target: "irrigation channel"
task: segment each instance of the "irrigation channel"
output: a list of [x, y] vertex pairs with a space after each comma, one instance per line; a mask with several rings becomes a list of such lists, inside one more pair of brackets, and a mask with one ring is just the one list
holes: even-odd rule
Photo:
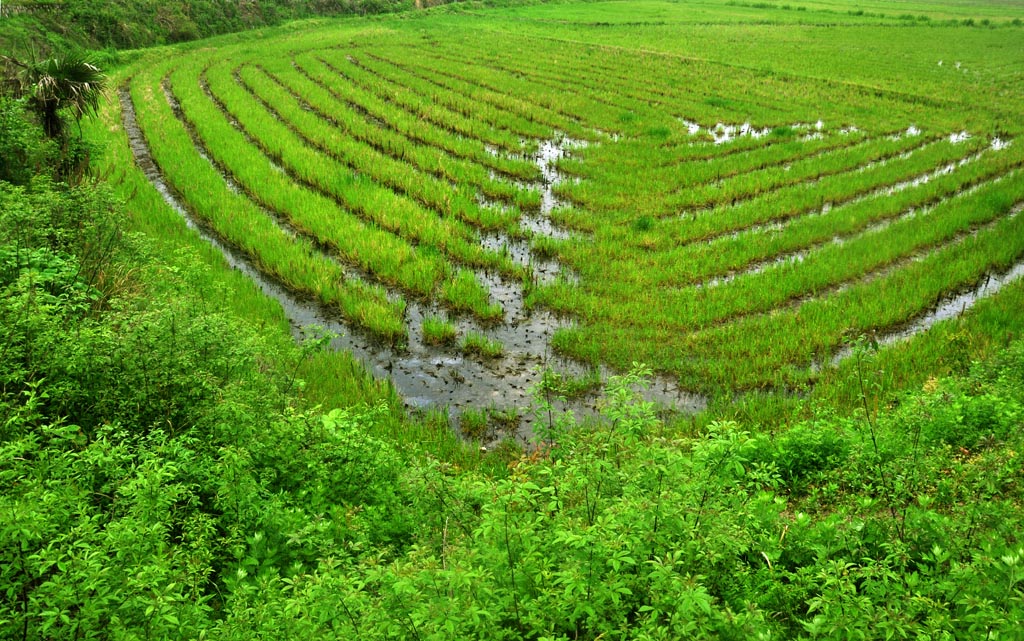
[[[226, 244], [196, 219], [165, 181], [136, 120], [134, 106], [126, 88], [119, 93], [125, 130], [137, 164], [167, 203], [206, 241], [220, 251], [230, 266], [251, 278], [264, 294], [279, 301], [299, 341], [317, 327], [334, 335], [330, 346], [353, 353], [375, 376], [389, 379], [409, 409], [446, 409], [450, 420], [456, 424], [464, 410], [492, 408], [509, 416], [511, 409], [519, 416], [518, 426], [502, 433], [492, 431], [484, 436], [486, 443], [510, 435], [526, 441], [531, 435], [534, 418], [531, 408], [533, 389], [540, 383], [545, 369], [573, 378], [594, 379], [593, 367], [551, 352], [552, 334], [571, 323], [545, 310], [525, 308], [523, 286], [491, 273], [477, 272], [476, 277], [490, 289], [492, 300], [501, 304], [505, 311], [501, 324], [484, 326], [469, 318], [453, 319], [461, 333], [476, 332], [503, 344], [503, 355], [492, 359], [468, 357], [455, 346], [433, 346], [423, 341], [423, 319], [444, 314], [439, 304], [409, 300], [406, 309], [408, 343], [396, 348], [349, 326], [336, 312], [324, 305], [298, 295], [258, 270], [244, 253]], [[534, 159], [542, 175], [540, 213], [524, 215], [519, 223], [526, 237], [541, 235], [567, 239], [569, 232], [551, 222], [550, 213], [559, 203], [553, 188], [564, 179], [554, 164], [580, 142], [561, 137], [541, 142]], [[1024, 276], [1024, 262], [1019, 262], [1005, 273], [991, 276], [971, 290], [940, 301], [932, 311], [877, 338], [882, 345], [906, 338], [969, 309], [977, 300], [994, 294], [1003, 286]], [[530, 269], [535, 279], [543, 283], [559, 278], [576, 279], [572, 271], [555, 261], [541, 259], [532, 252], [528, 242], [489, 232], [480, 241], [488, 250], [507, 251], [512, 259]], [[696, 412], [707, 404], [703, 397], [680, 389], [674, 381], [660, 375], [641, 394], [670, 411]], [[559, 409], [571, 409], [580, 416], [596, 413], [596, 391], [562, 404]], [[830, 360], [834, 364], [851, 354], [849, 350], [841, 350]], [[602, 367], [596, 373], [604, 380], [613, 373]], [[811, 363], [811, 369], [820, 369], [820, 363]]]

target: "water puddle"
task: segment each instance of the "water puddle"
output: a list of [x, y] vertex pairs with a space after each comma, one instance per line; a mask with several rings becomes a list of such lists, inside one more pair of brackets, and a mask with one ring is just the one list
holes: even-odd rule
[[[731, 124], [719, 122], [712, 126], [704, 126], [697, 122], [684, 118], [677, 119], [686, 128], [689, 135], [694, 136], [702, 131], [706, 131], [713, 145], [721, 145], [729, 143], [741, 138], [761, 139], [767, 136], [773, 131], [773, 127], [766, 127], [758, 128], [748, 122], [740, 124]], [[806, 142], [824, 138], [826, 132], [824, 122], [820, 119], [813, 123], [798, 122], [785, 127], [794, 131], [808, 131], [799, 139]], [[839, 134], [848, 135], [859, 132], [856, 126], [848, 126], [839, 130]]]
[[[613, 372], [554, 355], [549, 345], [555, 331], [570, 324], [546, 310], [529, 310], [524, 306], [522, 284], [507, 282], [498, 275], [481, 272], [476, 275], [491, 290], [491, 298], [507, 310], [501, 323], [483, 326], [471, 318], [452, 318], [435, 303], [409, 301], [405, 312], [409, 330], [407, 346], [393, 347], [349, 326], [332, 310], [291, 291], [255, 268], [247, 256], [227, 245], [192, 215], [165, 181], [136, 120], [134, 106], [126, 89], [119, 92], [128, 143], [140, 169], [169, 205], [184, 218], [186, 224], [220, 252], [230, 266], [251, 278], [264, 294], [280, 302], [297, 340], [312, 332], [329, 331], [332, 335], [331, 348], [350, 351], [376, 377], [389, 379], [409, 409], [446, 409], [453, 423], [457, 423], [463, 410], [494, 408], [518, 416], [504, 432], [490, 432], [490, 439], [512, 436], [524, 440], [532, 435], [531, 392], [543, 379], [543, 371], [548, 368], [573, 379], [605, 378]], [[425, 318], [448, 318], [462, 336], [474, 332], [501, 343], [502, 355], [492, 358], [465, 355], [457, 345], [431, 345], [424, 338], [422, 329]], [[656, 378], [643, 396], [672, 410], [695, 412], [706, 406], [706, 399], [682, 390], [670, 379]], [[553, 261], [538, 261], [529, 255], [529, 247], [510, 239], [496, 236], [485, 242], [501, 243], [533, 266], [537, 279], [564, 276], [567, 270]], [[552, 164], [577, 142], [565, 139], [542, 146], [537, 161], [549, 189], [561, 179]], [[596, 414], [596, 392], [590, 392], [559, 407], [584, 415]]]
[[888, 139], [895, 141], [899, 140], [904, 137], [914, 137], [918, 136], [922, 133], [920, 129], [914, 125], [910, 125], [905, 132], [900, 132], [892, 135]]
[[[572, 150], [587, 146], [587, 141], [578, 140], [559, 135], [552, 139], [539, 141], [536, 154], [527, 157], [534, 161], [541, 173], [541, 183], [523, 183], [525, 187], [540, 192], [540, 211], [522, 213], [519, 220], [520, 229], [527, 238], [539, 236], [560, 240], [570, 239], [575, 234], [553, 222], [551, 215], [555, 208], [565, 205], [555, 194], [555, 186], [567, 180], [574, 180], [563, 175], [555, 168], [559, 159], [567, 157]], [[499, 252], [507, 252], [518, 264], [532, 267], [536, 282], [547, 283], [561, 276], [577, 282], [579, 278], [571, 270], [555, 261], [536, 256], [527, 242], [513, 239], [501, 232], [490, 232], [481, 236], [481, 246]], [[496, 147], [488, 146], [489, 153], [511, 157], [522, 157], [512, 154], [502, 154]], [[496, 207], [501, 206], [480, 197], [483, 206]]]
[[701, 125], [697, 122], [688, 120], [684, 118], [680, 118], [680, 121], [687, 129], [688, 134], [692, 136], [697, 134], [701, 130]]

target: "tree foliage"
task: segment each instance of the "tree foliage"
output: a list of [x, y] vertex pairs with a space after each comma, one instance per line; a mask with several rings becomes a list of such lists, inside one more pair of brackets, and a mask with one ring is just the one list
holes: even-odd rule
[[26, 98], [37, 113], [47, 136], [58, 139], [65, 135], [65, 124], [61, 109], [67, 109], [78, 123], [83, 116], [96, 112], [105, 86], [106, 78], [102, 71], [83, 54], [78, 52], [63, 52], [47, 59], [22, 61], [10, 56], [0, 57], [5, 67], [5, 80], [15, 98]]

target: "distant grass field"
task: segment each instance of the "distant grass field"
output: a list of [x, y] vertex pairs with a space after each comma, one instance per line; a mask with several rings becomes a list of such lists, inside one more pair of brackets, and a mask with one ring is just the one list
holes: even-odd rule
[[[460, 4], [398, 17], [331, 22], [230, 39], [150, 57], [131, 71], [127, 86], [154, 160], [194, 216], [274, 279], [331, 307], [356, 330], [396, 345], [421, 333], [434, 343], [490, 345], [489, 329], [509, 319], [488, 282], [514, 285], [529, 306], [571, 320], [553, 336], [555, 350], [585, 362], [623, 369], [643, 360], [687, 389], [708, 393], [799, 387], [819, 380], [851, 339], [862, 334], [885, 335], [926, 317], [939, 304], [1024, 261], [1024, 139], [1024, 7], [1000, 2], [865, 2], [746, 3], [710, 2], [601, 2], [492, 9]], [[411, 329], [406, 306], [412, 302], [432, 308], [435, 328]], [[563, 268], [558, 278], [540, 280], [534, 266], [553, 257]], [[557, 146], [550, 176], [537, 158]], [[515, 260], [513, 246], [531, 246], [529, 260]]]

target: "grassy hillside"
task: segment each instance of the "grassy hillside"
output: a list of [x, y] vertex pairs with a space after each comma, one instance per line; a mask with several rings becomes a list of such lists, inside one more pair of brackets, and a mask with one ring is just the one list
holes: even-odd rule
[[169, 43], [188, 41], [220, 34], [276, 25], [285, 21], [320, 16], [377, 14], [411, 9], [415, 4], [410, 0], [260, 0], [240, 2], [228, 0], [187, 0], [183, 2], [168, 2], [164, 0], [116, 0], [112, 2], [93, 0], [7, 0], [3, 5], [0, 17], [0, 49], [14, 50], [35, 46], [76, 46], [89, 49], [114, 49], [137, 48]]

